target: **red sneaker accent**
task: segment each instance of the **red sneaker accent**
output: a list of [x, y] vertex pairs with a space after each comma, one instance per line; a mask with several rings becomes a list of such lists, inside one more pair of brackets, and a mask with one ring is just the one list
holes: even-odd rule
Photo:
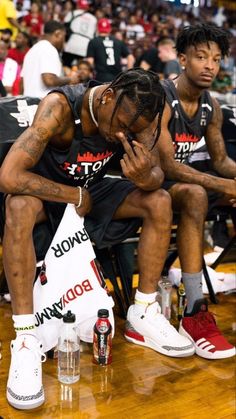
[[188, 337], [193, 343], [195, 347], [196, 353], [200, 356], [204, 358], [211, 359], [218, 359], [227, 358], [235, 355], [235, 347], [229, 343], [226, 339], [221, 333], [217, 326], [213, 315], [207, 311], [200, 311], [192, 316], [185, 317], [182, 319], [179, 332], [184, 335]]
[[145, 341], [144, 337], [135, 330], [130, 323], [130, 322], [127, 321], [126, 323], [124, 335], [128, 338], [134, 339], [141, 342], [145, 342]]

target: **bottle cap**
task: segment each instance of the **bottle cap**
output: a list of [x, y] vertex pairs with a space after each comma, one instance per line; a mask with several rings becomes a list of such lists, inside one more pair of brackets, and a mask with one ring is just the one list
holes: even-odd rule
[[109, 311], [106, 309], [99, 309], [98, 312], [98, 317], [103, 318], [108, 318], [109, 316]]
[[73, 314], [69, 309], [67, 313], [63, 315], [63, 322], [66, 323], [74, 323], [76, 319], [75, 314]]

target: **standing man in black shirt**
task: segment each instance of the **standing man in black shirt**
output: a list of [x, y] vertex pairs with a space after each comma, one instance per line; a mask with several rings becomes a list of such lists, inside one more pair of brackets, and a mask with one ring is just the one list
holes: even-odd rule
[[152, 47], [145, 51], [143, 55], [141, 60], [140, 67], [141, 68], [145, 70], [150, 70], [162, 75], [164, 67], [164, 65], [158, 55], [158, 42], [160, 41], [157, 41], [155, 47]]
[[97, 27], [99, 35], [90, 41], [88, 46], [87, 55], [87, 59], [90, 63], [94, 67], [96, 75], [96, 79], [102, 82], [107, 82], [111, 81], [121, 72], [122, 68], [121, 59], [126, 57], [127, 61], [127, 69], [131, 69], [133, 67], [135, 59], [124, 42], [119, 40], [110, 34], [111, 32], [111, 25], [108, 19], [103, 18], [98, 21], [98, 25]]

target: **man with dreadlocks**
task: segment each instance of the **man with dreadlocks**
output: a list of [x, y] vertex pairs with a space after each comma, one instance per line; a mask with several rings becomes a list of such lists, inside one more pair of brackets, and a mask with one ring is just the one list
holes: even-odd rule
[[[60, 219], [66, 203], [74, 204], [79, 215], [85, 216], [85, 226], [91, 238], [99, 248], [121, 241], [137, 229], [141, 218], [143, 222], [139, 246], [139, 261], [140, 279], [135, 304], [131, 306], [129, 321], [136, 330], [135, 335], [143, 344], [169, 356], [187, 356], [195, 353], [192, 343], [176, 331], [163, 316], [155, 299], [157, 286], [168, 249], [171, 223], [172, 219], [170, 198], [168, 193], [159, 189], [163, 180], [163, 173], [151, 152], [160, 130], [160, 123], [165, 101], [165, 94], [156, 74], [138, 69], [124, 72], [108, 85], [100, 85], [92, 80], [88, 85], [67, 86], [56, 89], [41, 101], [32, 124], [14, 143], [2, 164], [0, 178], [0, 188], [6, 195], [6, 217], [3, 244], [4, 266], [12, 299], [13, 319], [17, 335], [12, 344], [12, 359], [7, 388], [7, 398], [10, 404], [21, 409], [37, 407], [44, 401], [41, 373], [41, 361], [38, 355], [39, 345], [35, 331], [32, 298], [32, 284], [35, 274], [35, 254], [32, 239], [32, 231], [35, 224], [44, 221], [47, 217], [54, 220]], [[121, 166], [125, 179], [104, 178], [106, 164], [122, 142], [124, 150]], [[23, 351], [28, 362], [21, 363]], [[30, 336], [24, 333], [30, 327]], [[34, 372], [37, 367], [39, 373], [36, 377]], [[37, 356], [30, 356], [33, 351]]]
[[[235, 354], [235, 349], [223, 336], [216, 325], [213, 315], [207, 311], [207, 302], [202, 293], [202, 270], [203, 236], [204, 223], [208, 209], [208, 198], [207, 191], [212, 191], [225, 196], [230, 204], [235, 205], [236, 191], [236, 163], [227, 156], [221, 131], [222, 121], [222, 114], [218, 102], [212, 98], [207, 90], [219, 71], [221, 58], [228, 54], [229, 50], [228, 34], [220, 28], [210, 24], [199, 24], [195, 26], [184, 27], [177, 38], [176, 47], [179, 60], [183, 70], [181, 75], [172, 81], [164, 81], [163, 86], [167, 96], [166, 104], [162, 120], [160, 137], [157, 146], [166, 180], [163, 186], [170, 193], [173, 204], [173, 210], [179, 213], [177, 237], [178, 252], [182, 270], [182, 279], [186, 290], [187, 304], [184, 316], [180, 325], [180, 333], [190, 338], [198, 355], [208, 359], [215, 359], [231, 357]], [[202, 142], [204, 136], [206, 143], [216, 175], [200, 172], [188, 166], [188, 158]]]

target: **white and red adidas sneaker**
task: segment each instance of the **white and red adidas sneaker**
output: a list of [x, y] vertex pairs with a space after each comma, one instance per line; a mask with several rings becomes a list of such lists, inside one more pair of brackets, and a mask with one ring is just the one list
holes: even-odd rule
[[195, 302], [192, 313], [185, 313], [181, 321], [179, 331], [180, 334], [189, 338], [194, 343], [196, 354], [207, 359], [220, 359], [232, 357], [236, 354], [236, 348], [228, 342], [217, 327], [213, 314], [208, 311], [207, 299], [200, 299]]

